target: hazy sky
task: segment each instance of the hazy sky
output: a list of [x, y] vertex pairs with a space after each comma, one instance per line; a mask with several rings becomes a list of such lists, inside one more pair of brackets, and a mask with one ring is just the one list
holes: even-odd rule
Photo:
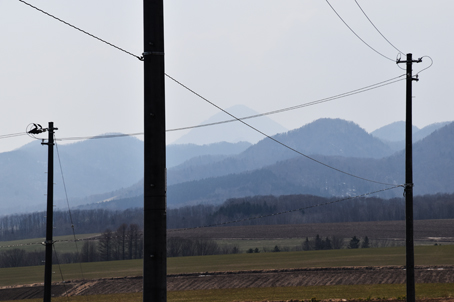
[[[309, 102], [366, 86], [404, 74], [394, 62], [381, 57], [361, 42], [342, 22], [324, 0], [209, 0], [165, 0], [166, 72], [223, 108], [242, 103], [258, 112], [265, 112]], [[111, 132], [135, 133], [143, 131], [143, 62], [77, 31], [29, 7], [17, 0], [0, 0], [0, 135], [21, 132], [32, 122], [45, 125], [52, 120], [58, 128], [57, 137], [88, 136]], [[428, 55], [434, 59], [434, 66], [420, 74], [420, 81], [414, 83], [414, 125], [421, 127], [436, 122], [453, 120], [454, 105], [451, 96], [454, 45], [452, 36], [454, 1], [393, 0], [371, 1], [358, 0], [365, 12], [387, 39], [404, 53], [412, 52], [415, 58]], [[137, 55], [142, 54], [142, 1], [93, 0], [28, 0], [34, 5]], [[288, 129], [294, 129], [322, 117], [341, 118], [354, 121], [369, 132], [382, 126], [405, 118], [405, 80], [386, 87], [339, 100], [275, 115], [269, 116]], [[167, 128], [175, 128], [198, 124], [217, 113], [216, 109], [171, 81], [166, 81]], [[353, 0], [331, 0], [331, 4], [360, 37], [384, 55], [394, 59], [398, 52], [374, 29]], [[11, 150], [31, 141], [27, 138], [0, 139], [0, 152]], [[423, 63], [414, 65], [415, 72], [429, 66], [430, 60], [425, 58]], [[168, 144], [185, 133], [168, 134]]]

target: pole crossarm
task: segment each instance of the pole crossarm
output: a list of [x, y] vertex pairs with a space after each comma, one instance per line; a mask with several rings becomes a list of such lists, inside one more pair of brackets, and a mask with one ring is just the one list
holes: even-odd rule
[[[396, 64], [404, 63], [406, 64], [411, 66], [413, 62], [414, 63], [421, 63], [422, 61], [422, 57], [416, 60], [410, 59], [405, 60], [401, 60], [400, 58], [396, 60]], [[407, 80], [409, 76], [413, 81], [419, 81], [418, 75], [417, 75], [414, 77], [413, 78], [411, 71], [409, 74], [408, 71], [408, 67], [407, 70]], [[408, 57], [408, 55], [412, 55], [411, 54], [407, 54], [407, 59]]]

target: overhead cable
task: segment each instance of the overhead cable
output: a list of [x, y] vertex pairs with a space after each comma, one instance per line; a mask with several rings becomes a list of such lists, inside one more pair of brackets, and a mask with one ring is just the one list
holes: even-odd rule
[[[60, 157], [58, 145], [54, 134], [54, 140], [56, 148], [58, 160], [59, 165], [60, 169], [65, 196], [67, 204], [69, 217], [70, 219], [71, 227], [73, 235], [76, 252], [79, 253], [79, 248], [77, 244], [77, 240], [75, 231], [74, 224], [70, 207], [66, 184], [63, 172], [63, 170]], [[79, 268], [81, 272], [82, 278], [84, 281], [85, 279], [81, 263], [79, 261]], [[55, 246], [53, 243], [54, 248], [55, 250]]]
[[[260, 117], [284, 112], [298, 109], [327, 102], [361, 93], [382, 87], [404, 80], [405, 74], [383, 81], [370, 85], [333, 96], [297, 105], [254, 115], [247, 116], [236, 119], [232, 119], [216, 122], [197, 125], [183, 127], [177, 128], [167, 129], [166, 132], [171, 132], [205, 127], [234, 122], [241, 120], [256, 118]], [[143, 131], [138, 133], [122, 134], [112, 134], [93, 136], [75, 137], [59, 138], [58, 141], [74, 140], [97, 139], [112, 138], [128, 136], [135, 136], [144, 135]], [[166, 74], [170, 79], [174, 79], [172, 77]], [[181, 86], [185, 88], [184, 84]]]
[[121, 51], [139, 59], [139, 60], [143, 60], [143, 58], [132, 53], [126, 50], [96, 36], [92, 34], [61, 19], [37, 7], [30, 4], [23, 0], [17, 0], [39, 11], [44, 14], [61, 22], [85, 34], [102, 42]]
[[16, 137], [27, 135], [27, 133], [25, 132], [19, 132], [21, 133], [16, 133], [8, 134], [0, 135], [0, 139], [6, 139]]
[[[333, 96], [297, 105], [276, 110], [258, 114], [239, 118], [204, 124], [192, 126], [170, 129], [165, 130], [168, 132], [184, 130], [215, 125], [233, 122], [238, 121], [238, 119], [243, 120], [265, 116], [293, 110], [311, 106], [342, 98], [350, 96], [371, 90], [375, 89], [395, 83], [405, 79], [398, 79], [405, 76], [405, 74], [398, 76], [391, 79], [367, 86], [347, 92], [343, 93]], [[167, 77], [174, 80], [172, 77], [166, 74]], [[177, 83], [181, 85], [178, 81]], [[181, 86], [185, 87], [184, 85]]]
[[351, 32], [361, 41], [372, 50], [381, 56], [393, 62], [395, 62], [396, 61], [391, 58], [386, 56], [375, 49], [361, 38], [346, 22], [334, 8], [329, 2], [328, 0], [326, 0], [326, 1], [331, 8], [345, 25], [346, 25]]
[[386, 183], [373, 180], [358, 176], [344, 171], [334, 167], [322, 162], [299, 151], [289, 146], [267, 134], [247, 123], [245, 121], [238, 118], [224, 109], [215, 104], [209, 100], [188, 87], [169, 76], [167, 76], [177, 83], [192, 93], [196, 95], [211, 105], [222, 111], [230, 116], [236, 120], [242, 123], [253, 130], [259, 133], [275, 142], [288, 149], [306, 158], [315, 162], [328, 168], [349, 176], [366, 181], [383, 185], [390, 186], [395, 186], [395, 184]]
[[432, 67], [433, 63], [433, 59], [429, 56], [424, 56], [420, 58], [422, 60], [424, 58], [429, 58], [431, 61], [430, 65], [427, 67], [423, 69], [418, 72], [417, 72], [415, 76], [418, 77], [419, 74], [428, 69], [431, 67]]
[[358, 0], [355, 0], [355, 2], [360, 9], [364, 15], [368, 20], [371, 24], [382, 37], [395, 49], [400, 53], [403, 54], [405, 54], [401, 51], [390, 42], [381, 32], [375, 25], [368, 16], [357, 1]]

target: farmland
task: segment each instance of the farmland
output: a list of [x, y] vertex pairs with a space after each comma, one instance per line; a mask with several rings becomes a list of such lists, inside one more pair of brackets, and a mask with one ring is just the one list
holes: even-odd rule
[[[405, 294], [405, 272], [403, 268], [405, 261], [405, 248], [397, 246], [380, 248], [327, 250], [323, 251], [295, 251], [291, 252], [218, 255], [168, 258], [168, 279], [169, 301], [232, 301], [255, 296], [257, 300], [274, 299], [309, 299], [313, 296], [320, 298], [340, 298], [397, 297]], [[238, 242], [244, 249], [250, 246], [263, 246], [300, 244], [305, 237], [337, 235], [347, 239], [352, 236], [369, 236], [373, 241], [398, 242], [404, 238], [403, 221], [393, 222], [328, 224], [226, 227], [179, 231], [169, 231], [169, 236], [175, 235], [193, 238], [211, 238], [226, 243]], [[415, 238], [418, 245], [415, 249], [415, 262], [417, 269], [418, 297], [444, 297], [453, 296], [454, 272], [454, 246], [452, 240], [453, 220], [435, 220], [431, 221], [415, 221]], [[122, 301], [140, 301], [142, 260], [128, 260], [123, 261], [99, 262], [54, 266], [54, 281], [73, 280], [55, 287], [57, 292], [75, 295], [112, 294], [127, 295]], [[0, 270], [1, 297], [22, 298], [17, 292], [28, 293], [27, 299], [40, 295], [44, 266], [35, 267], [9, 268]], [[10, 288], [25, 284], [37, 284], [33, 287]]]
[[[280, 291], [287, 287], [298, 291], [308, 287], [327, 286], [336, 291], [344, 286], [344, 291], [352, 286], [360, 286], [377, 284], [402, 285], [405, 281], [405, 272], [402, 265], [404, 261], [404, 247], [349, 250], [351, 249], [323, 251], [267, 253], [168, 258], [168, 285], [169, 295], [179, 295], [195, 291], [220, 290], [234, 289], [240, 292], [255, 288], [258, 292], [271, 290]], [[81, 268], [77, 265], [61, 265], [61, 270], [66, 280], [79, 279], [71, 282], [61, 283], [55, 287], [59, 294], [65, 293], [73, 295], [87, 295], [140, 292], [142, 284], [141, 275], [141, 260], [85, 263]], [[439, 284], [446, 295], [454, 295], [449, 289], [454, 282], [454, 244], [444, 246], [424, 246], [416, 247], [416, 278], [418, 284]], [[42, 281], [43, 267], [1, 269], [0, 280], [1, 284], [9, 283], [8, 288], [2, 290], [2, 296], [12, 298], [25, 291], [32, 297], [40, 294], [41, 285], [37, 284], [33, 287], [10, 288], [16, 278], [16, 284], [38, 283]], [[56, 267], [55, 281], [61, 278]], [[81, 271], [87, 280], [80, 280]], [[393, 294], [383, 294], [383, 287], [380, 296], [389, 296]], [[403, 289], [398, 296], [405, 294]], [[26, 275], [28, 279], [19, 279]], [[450, 287], [442, 287], [447, 283]], [[125, 277], [135, 275], [139, 277]]]

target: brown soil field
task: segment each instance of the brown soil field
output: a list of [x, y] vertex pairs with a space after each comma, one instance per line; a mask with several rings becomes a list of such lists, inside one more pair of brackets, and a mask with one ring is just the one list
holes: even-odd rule
[[[314, 268], [233, 272], [222, 272], [198, 274], [169, 275], [167, 281], [167, 287], [169, 291], [177, 291], [205, 289], [300, 286], [321, 285], [378, 284], [405, 284], [405, 270], [401, 267], [344, 267], [342, 268]], [[373, 240], [405, 240], [405, 221], [384, 221], [382, 222], [331, 223], [321, 224], [234, 226], [204, 228], [181, 230], [168, 230], [168, 236], [180, 236], [188, 238], [231, 239], [265, 239], [314, 237], [318, 234], [323, 237], [332, 236], [347, 238], [354, 236], [362, 237], [367, 236]], [[66, 296], [142, 292], [142, 277], [126, 277], [92, 280], [75, 280], [62, 283], [54, 283], [52, 291], [54, 296]], [[415, 241], [450, 242], [454, 242], [454, 220], [414, 220], [414, 235]], [[434, 267], [420, 267], [416, 267], [416, 283], [454, 283], [454, 266]], [[35, 284], [4, 288], [0, 288], [0, 301], [37, 298], [43, 298], [43, 284]], [[424, 302], [447, 301], [454, 302], [447, 299], [431, 299]]]
[[[318, 233], [321, 237], [334, 236], [344, 238], [350, 238], [354, 236], [361, 237], [368, 236], [369, 239], [378, 240], [378, 239], [401, 240], [405, 240], [405, 221], [377, 221], [373, 222], [358, 222], [336, 223], [310, 224], [286, 225], [265, 225], [210, 227], [205, 228], [168, 230], [168, 237], [175, 237], [179, 236], [187, 238], [236, 239], [265, 239], [288, 238], [296, 238], [315, 237]], [[415, 241], [420, 240], [438, 242], [454, 242], [454, 219], [441, 219], [437, 220], [414, 220], [414, 237]]]
[[[167, 287], [169, 291], [179, 291], [213, 289], [244, 288], [304, 286], [321, 285], [346, 285], [369, 284], [405, 284], [405, 269], [400, 266], [388, 266], [386, 267], [351, 267], [329, 268], [312, 268], [294, 269], [227, 272], [169, 275], [167, 279]], [[125, 277], [91, 280], [75, 280], [62, 283], [55, 283], [52, 290], [53, 296], [97, 295], [102, 294], [130, 293], [142, 291], [142, 277]], [[454, 266], [417, 266], [415, 271], [416, 283], [454, 283]], [[26, 286], [20, 286], [0, 289], [0, 301], [33, 298], [43, 298], [43, 288], [42, 284]]]

